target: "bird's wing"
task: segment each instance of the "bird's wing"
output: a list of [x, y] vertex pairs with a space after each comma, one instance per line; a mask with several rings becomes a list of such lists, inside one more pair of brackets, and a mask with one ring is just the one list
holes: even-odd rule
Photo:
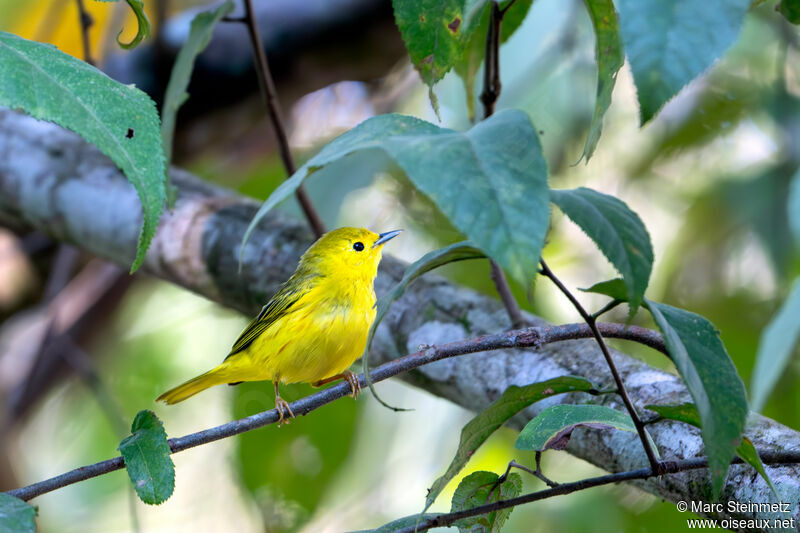
[[234, 344], [227, 358], [245, 349], [278, 319], [296, 310], [298, 301], [310, 291], [315, 283], [315, 278], [320, 277], [316, 274], [298, 271], [288, 280], [284, 283], [278, 291], [261, 310], [259, 314], [252, 320]]

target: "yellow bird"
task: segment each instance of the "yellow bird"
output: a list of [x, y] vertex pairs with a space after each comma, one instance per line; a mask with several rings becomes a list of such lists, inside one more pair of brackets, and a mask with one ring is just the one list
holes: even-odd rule
[[285, 421], [285, 413], [294, 418], [287, 402], [279, 396], [279, 383], [307, 382], [319, 386], [342, 378], [349, 382], [354, 399], [361, 388], [355, 375], [347, 369], [364, 351], [369, 328], [375, 317], [375, 296], [373, 285], [384, 244], [399, 234], [402, 229], [379, 234], [364, 229], [344, 227], [325, 233], [303, 254], [295, 271], [244, 330], [223, 362], [215, 368], [164, 393], [156, 399], [169, 404], [178, 403], [210, 387], [221, 384], [235, 384], [246, 381], [270, 380], [274, 384], [276, 408], [279, 414], [279, 425]]

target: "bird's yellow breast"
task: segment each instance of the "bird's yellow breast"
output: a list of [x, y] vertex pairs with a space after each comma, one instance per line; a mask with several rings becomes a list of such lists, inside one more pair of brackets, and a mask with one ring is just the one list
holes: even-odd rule
[[347, 370], [363, 353], [369, 328], [375, 317], [375, 297], [371, 280], [359, 280], [347, 284], [322, 282], [311, 289], [283, 316], [273, 324], [240, 353], [232, 356], [228, 363], [235, 367], [247, 367], [250, 374], [255, 370], [259, 379], [290, 383], [319, 381]]

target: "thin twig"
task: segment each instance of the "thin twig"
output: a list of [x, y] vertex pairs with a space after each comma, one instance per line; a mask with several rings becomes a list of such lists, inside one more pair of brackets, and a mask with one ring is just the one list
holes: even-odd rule
[[[491, 2], [491, 17], [486, 39], [484, 77], [484, 84], [483, 91], [480, 97], [484, 107], [484, 118], [487, 118], [493, 114], [496, 100], [499, 96], [501, 88], [499, 73], [499, 61], [500, 30], [505, 9], [501, 11], [496, 3]], [[490, 260], [491, 270], [491, 276], [501, 300], [507, 312], [513, 328], [521, 328], [527, 324], [517, 302], [512, 293], [508, 282], [502, 269], [494, 260]]]
[[[426, 348], [426, 349], [388, 362], [371, 371], [372, 381], [378, 382], [439, 360], [472, 353], [509, 348], [538, 347], [560, 341], [593, 337], [593, 332], [584, 324], [569, 324], [560, 326], [535, 327], [486, 335]], [[279, 417], [276, 409], [262, 412], [212, 428], [169, 440], [170, 446], [173, 453], [226, 438], [277, 422]], [[100, 462], [78, 468], [55, 477], [7, 492], [13, 496], [27, 500], [63, 487], [123, 468], [125, 464], [120, 456]], [[343, 382], [289, 404], [296, 416], [305, 415], [318, 408], [351, 393], [350, 384]], [[624, 334], [626, 339], [634, 341], [646, 340], [645, 344], [651, 345], [652, 335], [642, 328], [625, 330], [612, 328], [616, 332]], [[362, 387], [367, 386], [362, 374], [358, 379]]]
[[[253, 50], [260, 87], [278, 143], [280, 155], [288, 176], [294, 175], [296, 168], [289, 144], [284, 121], [281, 113], [275, 86], [269, 67], [254, 12], [252, 0], [243, 0], [245, 8], [245, 17], [224, 20], [239, 21], [247, 26]], [[304, 187], [302, 185], [297, 188], [295, 193], [307, 220], [318, 239], [325, 231], [324, 224], [312, 203]]]
[[540, 262], [542, 268], [541, 273], [550, 279], [572, 304], [592, 331], [595, 339], [601, 350], [618, 389], [618, 393], [622, 400], [633, 422], [646, 453], [649, 463], [654, 475], [658, 475], [663, 468], [663, 464], [658, 459], [650, 443], [644, 426], [629, 396], [601, 333], [596, 324], [596, 319], [587, 312], [576, 298], [550, 269], [543, 258]]
[[[634, 470], [611, 474], [558, 485], [550, 488], [506, 500], [499, 501], [456, 512], [439, 515], [420, 522], [419, 524], [393, 531], [393, 533], [409, 533], [426, 531], [435, 527], [446, 527], [461, 519], [483, 515], [519, 505], [579, 491], [595, 487], [626, 481], [648, 479], [656, 476], [649, 467]], [[708, 467], [707, 458], [694, 458], [685, 460], [664, 463], [664, 474], [674, 474]], [[773, 452], [759, 451], [765, 464], [795, 464], [800, 462], [800, 452]], [[735, 457], [731, 464], [743, 464], [742, 458]]]
[[97, 66], [92, 57], [89, 34], [89, 29], [94, 23], [93, 19], [86, 9], [83, 0], [76, 0], [79, 14], [79, 20], [81, 31], [81, 36], [84, 56], [84, 60], [93, 66]]

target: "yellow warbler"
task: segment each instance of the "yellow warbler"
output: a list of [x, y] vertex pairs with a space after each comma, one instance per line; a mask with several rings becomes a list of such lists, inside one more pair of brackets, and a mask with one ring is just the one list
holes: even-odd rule
[[274, 382], [276, 408], [280, 414], [279, 425], [284, 422], [285, 414], [295, 417], [287, 403], [279, 395], [279, 383], [311, 382], [315, 387], [339, 379], [347, 379], [355, 399], [360, 389], [357, 377], [347, 369], [364, 351], [368, 330], [375, 317], [375, 296], [373, 285], [384, 244], [398, 234], [401, 230], [377, 234], [365, 229], [344, 227], [327, 233], [321, 237], [303, 254], [295, 271], [244, 330], [223, 362], [215, 368], [164, 393], [156, 399], [171, 404], [182, 401], [214, 385], [266, 380]]

